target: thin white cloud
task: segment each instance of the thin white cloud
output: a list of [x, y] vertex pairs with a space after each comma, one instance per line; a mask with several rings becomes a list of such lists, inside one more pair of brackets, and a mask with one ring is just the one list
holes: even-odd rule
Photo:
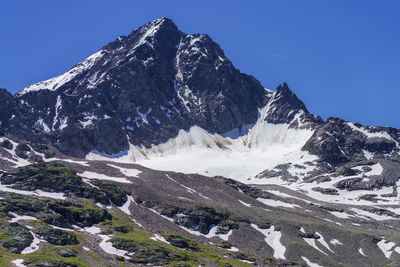
[[281, 58], [285, 59], [289, 59], [288, 58], [282, 55], [275, 53], [270, 52], [269, 54], [268, 52], [268, 55]]

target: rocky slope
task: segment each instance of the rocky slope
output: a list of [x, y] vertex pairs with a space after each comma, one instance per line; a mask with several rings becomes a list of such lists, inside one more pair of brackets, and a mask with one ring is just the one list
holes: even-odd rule
[[182, 33], [170, 19], [163, 18], [149, 23], [107, 45], [60, 76], [28, 86], [13, 96], [4, 89], [0, 91], [0, 263], [6, 266], [131, 266], [135, 265], [210, 266], [378, 266], [393, 265], [400, 261], [399, 217], [400, 213], [400, 129], [366, 126], [336, 118], [323, 119], [309, 112], [303, 102], [283, 83], [274, 91], [263, 88], [257, 80], [237, 70], [225, 56], [221, 48], [206, 35]]
[[317, 263], [321, 266], [380, 266], [400, 261], [400, 243], [398, 214], [389, 209], [368, 207], [361, 208], [354, 206], [324, 203], [277, 188], [253, 187], [222, 177], [211, 178], [199, 175], [156, 171], [137, 165], [95, 161], [59, 162], [36, 164], [19, 168], [6, 173], [1, 177], [0, 246], [2, 264], [9, 264], [18, 260], [26, 266], [115, 266], [124, 265], [221, 266], [303, 266]]

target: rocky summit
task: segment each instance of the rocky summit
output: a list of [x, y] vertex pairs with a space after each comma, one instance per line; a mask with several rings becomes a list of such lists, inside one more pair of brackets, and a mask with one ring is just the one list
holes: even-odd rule
[[23, 88], [15, 96], [0, 88], [0, 266], [325, 266], [397, 266], [400, 261], [400, 130], [388, 127], [366, 126], [336, 118], [323, 119], [309, 110], [284, 81], [274, 91], [263, 87], [254, 77], [240, 72], [224, 54], [223, 50], [207, 34], [188, 34], [181, 31], [170, 19], [162, 18], [143, 25], [126, 36], [121, 36], [61, 75]]

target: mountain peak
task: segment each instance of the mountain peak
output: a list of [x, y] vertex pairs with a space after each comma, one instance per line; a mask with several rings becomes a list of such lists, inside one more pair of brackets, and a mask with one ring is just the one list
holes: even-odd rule
[[162, 18], [151, 21], [133, 31], [132, 34], [136, 32], [138, 32], [146, 34], [146, 36], [150, 36], [156, 33], [161, 29], [165, 29], [167, 28], [172, 29], [179, 32], [178, 28], [172, 20], [168, 18], [164, 17], [162, 17]]
[[265, 120], [270, 123], [277, 124], [281, 123], [292, 124], [297, 127], [311, 123], [320, 123], [323, 121], [320, 117], [310, 114], [303, 102], [290, 90], [288, 85], [284, 82], [284, 83], [279, 85], [274, 93], [271, 98], [268, 104], [268, 109], [266, 113]]
[[302, 101], [290, 90], [286, 82], [283, 82], [285, 83], [279, 85], [276, 90], [275, 96], [274, 97], [275, 101], [283, 101], [291, 105], [291, 108], [300, 110], [304, 110], [307, 114], [309, 112], [308, 111], [306, 107]]
[[[91, 150], [96, 150], [111, 155], [128, 148], [127, 135], [132, 144], [148, 146], [165, 142], [170, 138], [176, 136], [180, 129], [186, 130], [195, 125], [201, 127], [207, 131], [221, 134], [243, 126], [255, 123], [258, 117], [258, 111], [269, 99], [260, 83], [252, 77], [241, 73], [228, 59], [221, 48], [207, 34], [188, 34], [181, 32], [171, 19], [163, 17], [149, 22], [135, 30], [127, 36], [118, 38], [75, 66], [69, 71], [54, 78], [29, 86], [16, 95], [30, 128], [38, 124], [38, 131], [44, 131], [57, 137], [57, 146], [66, 149], [65, 153], [81, 157]], [[71, 143], [70, 132], [82, 131], [85, 138], [78, 138], [84, 145]], [[110, 139], [119, 141], [110, 145]], [[81, 151], [82, 146], [87, 151]]]

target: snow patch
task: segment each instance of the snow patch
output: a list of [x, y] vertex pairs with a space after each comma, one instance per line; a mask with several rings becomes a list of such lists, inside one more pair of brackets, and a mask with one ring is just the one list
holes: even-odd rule
[[36, 91], [44, 89], [54, 91], [56, 90], [66, 83], [70, 81], [77, 76], [93, 66], [103, 55], [106, 51], [101, 50], [90, 56], [78, 64], [70, 70], [59, 76], [34, 84], [30, 85], [18, 92], [17, 96], [21, 96], [29, 92]]
[[111, 236], [107, 235], [98, 235], [102, 240], [99, 245], [106, 253], [123, 257], [126, 259], [130, 259], [129, 258], [126, 254], [129, 252], [127, 251], [118, 249], [114, 247], [113, 247], [111, 242], [107, 242], [111, 239]]
[[359, 215], [356, 217], [365, 218], [364, 216], [371, 218], [378, 221], [389, 220], [396, 220], [396, 218], [386, 215], [381, 215], [371, 212], [363, 210], [356, 208], [351, 208], [351, 210], [355, 212], [355, 213]]
[[83, 228], [83, 231], [87, 232], [93, 235], [99, 234], [101, 232], [101, 228], [94, 226], [90, 226], [92, 227], [87, 227]]
[[372, 159], [374, 156], [375, 155], [371, 152], [366, 150], [363, 150], [364, 157], [368, 160]]
[[92, 179], [107, 180], [116, 182], [121, 183], [132, 183], [132, 182], [125, 178], [121, 177], [114, 177], [89, 171], [85, 171], [82, 173], [78, 173], [77, 175], [88, 178], [88, 179]]
[[364, 253], [362, 249], [363, 248], [359, 248], [358, 252], [362, 255], [366, 257], [367, 257]]
[[41, 238], [40, 238], [31, 231], [30, 232], [34, 238], [32, 242], [29, 247], [26, 247], [23, 251], [22, 249], [21, 254], [27, 254], [32, 253], [38, 250], [39, 249], [39, 245], [41, 242], [45, 242], [45, 240]]
[[375, 138], [373, 137], [380, 138], [384, 138], [389, 140], [393, 140], [391, 136], [386, 132], [373, 132], [375, 133], [370, 132], [364, 127], [359, 127], [355, 125], [355, 124], [351, 122], [347, 122], [347, 125], [354, 130], [359, 132], [363, 134], [369, 138]]
[[11, 262], [17, 267], [27, 267], [27, 266], [23, 264], [24, 260], [25, 259], [16, 259], [12, 261]]
[[140, 106], [136, 108], [136, 110], [138, 114], [144, 123], [148, 124], [148, 121], [147, 116], [152, 110], [150, 107], [146, 113], [141, 113], [140, 110], [141, 107]]
[[44, 122], [42, 118], [38, 119], [35, 124], [35, 125], [41, 127], [44, 132], [49, 133], [51, 131], [47, 124]]
[[170, 245], [170, 241], [169, 243], [164, 237], [157, 234], [156, 233], [154, 237], [150, 237], [150, 239], [161, 242], [165, 243]]
[[305, 264], [306, 262], [307, 266], [312, 267], [324, 267], [316, 263], [311, 262], [309, 259], [303, 256], [300, 257], [305, 261]]
[[383, 239], [377, 243], [377, 245], [381, 251], [382, 251], [386, 258], [390, 258], [393, 251], [392, 250], [395, 245], [395, 243], [393, 242], [387, 241], [384, 239]]
[[344, 244], [342, 243], [338, 240], [337, 239], [333, 239], [329, 241], [329, 243], [335, 246], [342, 245]]
[[240, 203], [247, 207], [251, 207], [252, 205], [244, 202], [240, 200], [238, 200]]
[[122, 205], [124, 206], [118, 207], [118, 208], [126, 214], [129, 215], [131, 215], [131, 213], [129, 209], [130, 205], [135, 202], [134, 201], [133, 197], [128, 195], [127, 197], [127, 201]]
[[63, 193], [53, 193], [41, 191], [42, 190], [30, 191], [20, 190], [11, 188], [6, 185], [2, 185], [0, 182], [0, 191], [14, 193], [24, 195], [30, 195], [34, 196], [51, 198], [56, 199], [66, 199], [66, 198]]
[[328, 250], [333, 253], [335, 252], [333, 251], [332, 251], [328, 244], [325, 240], [321, 233], [317, 232], [315, 233], [319, 236], [320, 236], [319, 240], [318, 238], [317, 241]]
[[309, 245], [320, 252], [325, 255], [329, 255], [323, 251], [317, 246], [314, 238], [303, 238], [304, 241]]
[[39, 220], [36, 218], [31, 216], [23, 215], [22, 216], [15, 214], [17, 213], [10, 212], [10, 214], [14, 217], [8, 222], [14, 223], [12, 222], [17, 222], [21, 220]]
[[119, 167], [119, 166], [111, 164], [107, 164], [108, 166], [119, 169], [122, 174], [129, 177], [133, 177], [138, 178], [138, 175], [143, 172], [142, 171], [135, 169]]
[[343, 212], [331, 211], [327, 211], [330, 213], [335, 216], [339, 218], [346, 219], [353, 217], [355, 217], [347, 213]]
[[266, 205], [275, 207], [279, 207], [296, 208], [302, 208], [299, 205], [287, 203], [282, 201], [278, 200], [269, 199], [257, 198], [258, 201]]
[[265, 241], [274, 251], [273, 257], [277, 259], [286, 259], [284, 255], [286, 250], [286, 246], [285, 248], [280, 241], [281, 236], [281, 232], [280, 231], [276, 231], [274, 230], [274, 226], [272, 226], [268, 229], [260, 229], [257, 225], [253, 224], [250, 224], [253, 228], [261, 233], [265, 236]]

